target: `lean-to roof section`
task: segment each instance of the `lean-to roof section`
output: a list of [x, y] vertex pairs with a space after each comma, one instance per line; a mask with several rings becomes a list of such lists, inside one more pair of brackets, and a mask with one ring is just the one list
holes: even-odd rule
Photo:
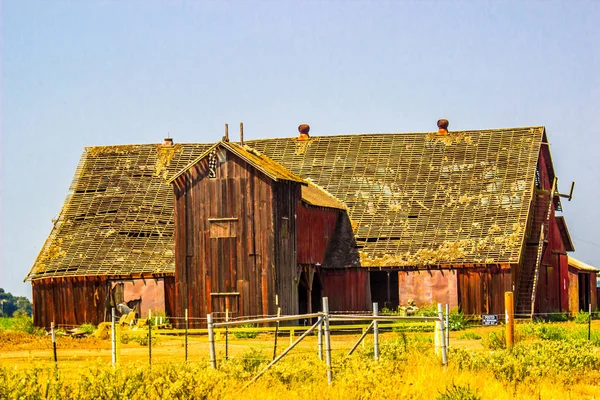
[[86, 148], [61, 213], [26, 279], [91, 275], [107, 275], [126, 276], [131, 275], [172, 273], [174, 269], [173, 246], [173, 189], [165, 182], [166, 178], [182, 168], [209, 146], [196, 144], [175, 146], [153, 145], [135, 145], [92, 147]]

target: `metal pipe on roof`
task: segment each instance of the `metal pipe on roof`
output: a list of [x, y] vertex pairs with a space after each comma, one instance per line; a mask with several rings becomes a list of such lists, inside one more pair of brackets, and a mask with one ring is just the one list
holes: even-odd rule
[[240, 122], [240, 143], [243, 147], [244, 144], [243, 129], [243, 122]]

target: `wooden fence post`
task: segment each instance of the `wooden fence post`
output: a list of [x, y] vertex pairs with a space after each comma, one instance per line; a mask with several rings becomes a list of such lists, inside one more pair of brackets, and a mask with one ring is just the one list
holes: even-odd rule
[[505, 307], [506, 329], [506, 343], [508, 348], [512, 348], [514, 344], [514, 297], [513, 292], [505, 292]]

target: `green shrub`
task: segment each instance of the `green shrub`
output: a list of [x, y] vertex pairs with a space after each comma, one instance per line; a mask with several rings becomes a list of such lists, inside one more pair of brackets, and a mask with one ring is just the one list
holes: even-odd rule
[[495, 331], [490, 333], [483, 341], [483, 345], [491, 350], [506, 349], [506, 339], [504, 329], [499, 331]]
[[85, 323], [87, 324], [82, 324], [78, 329], [79, 332], [81, 332], [85, 333], [89, 335], [93, 334], [96, 330], [96, 326], [90, 323]]
[[558, 312], [554, 313], [548, 313], [546, 319], [550, 322], [567, 322], [569, 319], [567, 313], [561, 312]]
[[452, 385], [448, 386], [442, 393], [441, 391], [436, 400], [479, 400], [482, 398], [471, 389], [470, 385], [456, 385], [453, 381]]
[[244, 370], [244, 371], [253, 373], [258, 371], [258, 370], [262, 365], [266, 364], [267, 360], [266, 356], [258, 349], [254, 348], [250, 348], [243, 353], [240, 359], [240, 362]]
[[590, 316], [588, 312], [580, 311], [574, 316], [574, 322], [578, 324], [587, 324], [589, 320]]
[[11, 330], [20, 332], [24, 332], [30, 334], [38, 335], [42, 335], [45, 333], [43, 329], [35, 327], [33, 324], [33, 318], [26, 314], [22, 313], [15, 313], [15, 315], [12, 319]]
[[[258, 333], [257, 331], [248, 331], [242, 332], [238, 331], [234, 331], [233, 333], [236, 338], [239, 339], [252, 339], [257, 337]], [[254, 328], [257, 326], [254, 324], [244, 324], [239, 327], [241, 328]]]
[[448, 320], [449, 327], [451, 331], [460, 331], [466, 329], [467, 322], [463, 312], [458, 309], [453, 309], [455, 310], [451, 310]]
[[481, 339], [481, 336], [478, 334], [474, 332], [469, 331], [462, 334], [462, 335], [457, 338], [460, 340], [477, 340]]

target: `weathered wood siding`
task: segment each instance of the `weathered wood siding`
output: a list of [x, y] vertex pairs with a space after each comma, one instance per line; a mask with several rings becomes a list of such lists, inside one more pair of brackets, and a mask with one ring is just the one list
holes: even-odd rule
[[401, 305], [406, 305], [409, 300], [414, 300], [417, 306], [426, 305], [439, 302], [445, 304], [450, 304], [451, 308], [458, 306], [457, 281], [457, 274], [456, 270], [421, 270], [419, 271], [398, 271], [399, 301]]
[[[299, 192], [298, 184], [274, 182], [243, 160], [231, 153], [222, 151], [219, 155], [215, 178], [208, 178], [208, 159], [202, 160], [175, 181], [175, 280], [176, 314], [181, 317], [187, 307], [191, 317], [205, 317], [209, 312], [222, 319], [228, 307], [232, 316], [245, 316], [273, 314], [275, 310], [276, 278], [279, 290], [291, 286], [288, 281], [293, 276], [295, 265], [292, 261], [295, 255], [294, 216], [295, 195]], [[281, 306], [284, 313], [292, 312], [295, 306], [292, 295], [282, 292]], [[288, 230], [287, 239], [279, 233], [284, 216], [288, 218]]]
[[569, 266], [569, 271], [568, 276], [569, 284], [568, 288], [569, 294], [569, 306], [568, 311], [573, 314], [576, 314], [579, 310], [579, 293], [578, 270]]
[[322, 269], [320, 275], [322, 280], [323, 296], [328, 298], [329, 306], [331, 311], [359, 311], [370, 310], [372, 306], [370, 291], [369, 271], [365, 268], [357, 268], [333, 269]]
[[111, 283], [104, 277], [72, 277], [68, 278], [51, 278], [32, 281], [33, 315], [35, 326], [49, 328], [52, 322], [59, 326], [72, 327], [87, 323], [99, 324], [108, 318], [106, 311], [109, 300]]
[[[301, 185], [294, 182], [274, 182], [273, 187], [273, 199], [274, 221], [273, 227], [274, 243], [274, 264], [269, 267], [274, 270], [276, 284], [275, 291], [270, 293], [271, 301], [276, 293], [279, 298], [279, 305], [283, 314], [298, 314], [298, 286], [296, 282], [297, 272], [297, 230], [298, 222], [296, 217], [298, 201], [301, 196]], [[276, 312], [274, 308], [268, 311]]]
[[461, 306], [462, 311], [466, 314], [504, 314], [505, 310], [504, 297], [505, 292], [512, 290], [511, 270], [509, 266], [491, 266], [483, 268], [465, 268], [457, 271], [458, 279], [458, 301]]
[[309, 206], [300, 201], [297, 207], [297, 225], [298, 229], [297, 240], [297, 245], [298, 251], [297, 260], [298, 264], [311, 265], [324, 263], [328, 243], [334, 232], [339, 214], [344, 211], [334, 209], [322, 208]]

